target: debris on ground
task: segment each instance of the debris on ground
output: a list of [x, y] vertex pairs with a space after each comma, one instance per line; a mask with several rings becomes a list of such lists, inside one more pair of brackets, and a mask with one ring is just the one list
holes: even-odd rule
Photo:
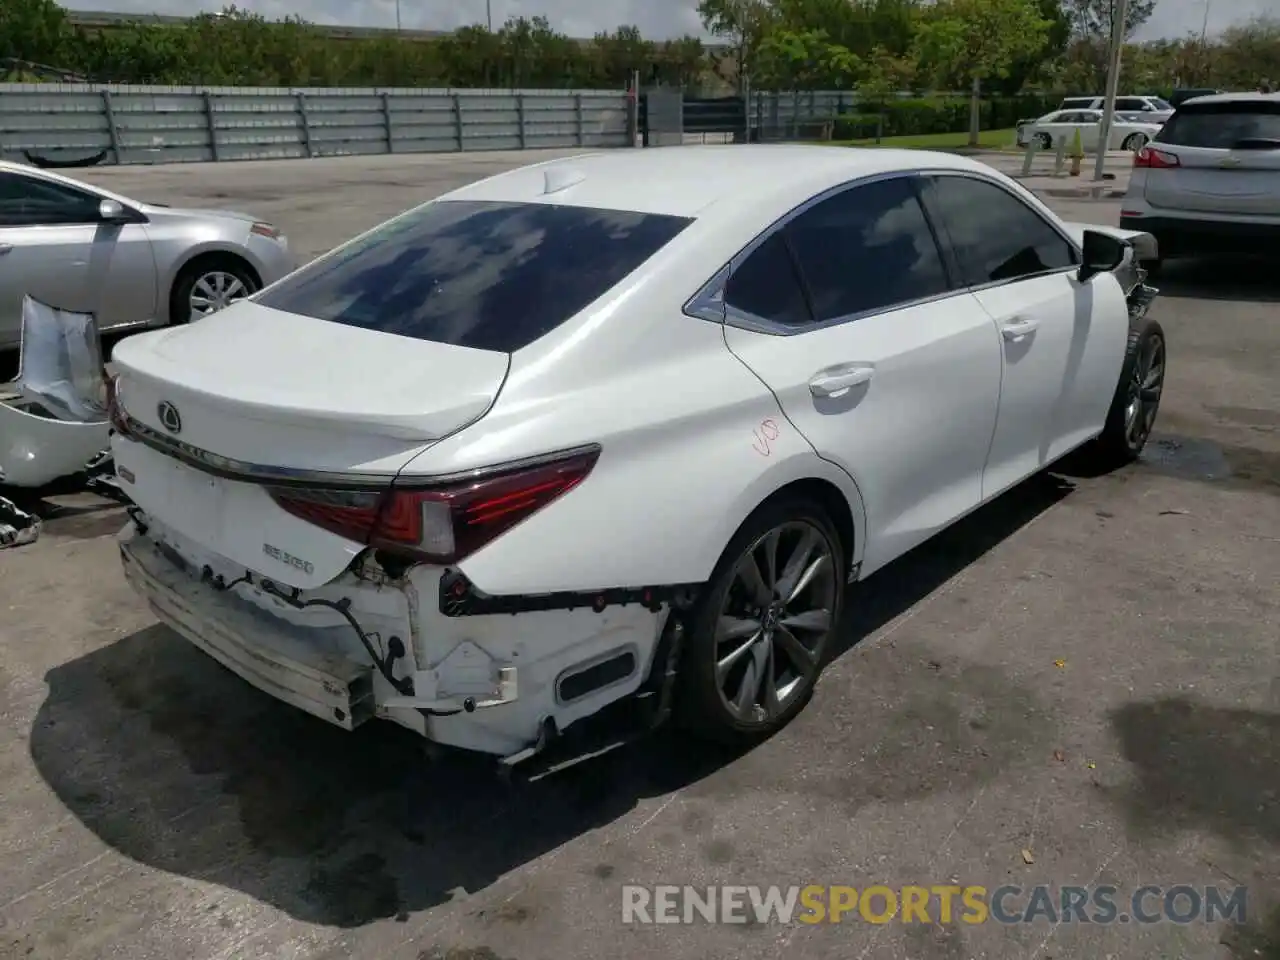
[[40, 519], [34, 515], [20, 509], [10, 500], [0, 496], [0, 549], [20, 546], [36, 541], [40, 532]]
[[1024, 862], [1029, 865], [1035, 863], [1035, 859], [1031, 851], [1024, 847], [1021, 851], [1021, 855]]
[[[106, 383], [101, 344], [93, 315], [60, 310], [27, 296], [23, 301], [18, 379], [0, 386], [0, 491], [7, 487], [22, 493], [21, 502], [40, 499], [40, 491], [55, 483], [89, 491], [117, 502], [130, 502], [114, 477], [114, 465], [109, 449], [110, 425], [105, 403]], [[0, 548], [35, 542], [40, 532], [39, 516], [0, 496]]]

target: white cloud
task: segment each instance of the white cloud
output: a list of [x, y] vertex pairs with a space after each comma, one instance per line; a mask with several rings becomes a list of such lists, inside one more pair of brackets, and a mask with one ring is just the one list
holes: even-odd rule
[[[544, 15], [556, 30], [575, 36], [585, 37], [626, 24], [638, 25], [643, 35], [656, 39], [703, 33], [696, 11], [696, 0], [488, 0], [495, 28], [510, 17]], [[1139, 39], [1174, 37], [1200, 31], [1208, 3], [1210, 34], [1267, 12], [1276, 13], [1277, 0], [1158, 0], [1154, 15], [1139, 34]], [[392, 27], [396, 26], [396, 0], [240, 0], [238, 6], [272, 18], [295, 14], [317, 23]], [[449, 29], [486, 21], [486, 0], [399, 0], [401, 24], [408, 29]], [[216, 11], [226, 5], [220, 0], [69, 0], [62, 5], [74, 9], [136, 13], [190, 14], [194, 9]]]

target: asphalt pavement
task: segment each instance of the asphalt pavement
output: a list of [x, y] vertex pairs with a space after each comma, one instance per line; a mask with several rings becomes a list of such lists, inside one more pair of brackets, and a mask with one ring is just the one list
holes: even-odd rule
[[[1280, 956], [1280, 471], [1280, 282], [1269, 266], [1226, 261], [1171, 267], [1154, 312], [1169, 336], [1169, 376], [1156, 436], [1143, 462], [1105, 477], [1067, 468], [1027, 482], [854, 590], [841, 649], [802, 717], [766, 744], [740, 757], [715, 754], [665, 736], [535, 786], [503, 788], [480, 762], [425, 761], [413, 737], [378, 723], [347, 735], [254, 692], [157, 623], [122, 582], [112, 538], [122, 514], [84, 496], [60, 500], [36, 545], [0, 555], [0, 959], [557, 960], [582, 957], [756, 958], [962, 960], [966, 958], [1272, 960]], [[1116, 886], [1122, 906], [1142, 885], [1247, 888], [1247, 923], [1080, 921], [1057, 912], [1022, 924], [896, 917], [881, 925], [852, 912], [842, 924], [624, 924], [623, 885], [1016, 885], [1021, 906], [1034, 886]], [[143, 199], [244, 209], [279, 223], [304, 255], [314, 255], [410, 205], [531, 156], [486, 154], [94, 170], [84, 178]], [[1066, 218], [1117, 224], [1118, 202], [1049, 198]]]

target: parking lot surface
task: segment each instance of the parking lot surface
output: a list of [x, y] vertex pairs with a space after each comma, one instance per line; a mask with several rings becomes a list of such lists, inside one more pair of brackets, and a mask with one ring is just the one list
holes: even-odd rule
[[[483, 763], [448, 758], [427, 763], [412, 737], [378, 723], [348, 735], [256, 693], [157, 623], [124, 585], [112, 539], [123, 515], [84, 495], [58, 501], [37, 544], [0, 555], [0, 958], [530, 960], [574, 957], [771, 958], [793, 951], [809, 959], [1279, 958], [1280, 950], [1280, 280], [1273, 264], [1195, 263], [1170, 267], [1154, 312], [1169, 337], [1169, 373], [1156, 435], [1143, 462], [1106, 477], [1066, 469], [1030, 481], [855, 588], [839, 655], [796, 723], [745, 756], [715, 755], [664, 736], [535, 785], [502, 787]], [[1247, 887], [1246, 924], [1219, 923], [949, 922], [868, 922], [853, 912], [840, 924], [624, 925], [622, 885], [1017, 885], [1016, 910], [1032, 886], [1117, 886], [1122, 909], [1140, 886]], [[489, 154], [94, 170], [83, 178], [144, 200], [248, 210], [280, 224], [303, 255], [314, 255], [422, 199], [531, 157]], [[1118, 223], [1118, 202], [1049, 202], [1070, 219]]]

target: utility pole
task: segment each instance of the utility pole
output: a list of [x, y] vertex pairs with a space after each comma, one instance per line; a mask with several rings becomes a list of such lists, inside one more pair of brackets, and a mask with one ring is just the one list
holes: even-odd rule
[[486, 13], [487, 29], [491, 34], [493, 30], [491, 5], [491, 0], [486, 0]]
[[1098, 183], [1104, 179], [1106, 157], [1109, 147], [1121, 67], [1121, 61], [1129, 0], [1115, 0], [1113, 11], [1111, 46], [1103, 114], [1093, 180]]
[[402, 28], [401, 19], [401, 7], [400, 0], [396, 0], [395, 6], [396, 22], [396, 28], [397, 32], [401, 32]]

